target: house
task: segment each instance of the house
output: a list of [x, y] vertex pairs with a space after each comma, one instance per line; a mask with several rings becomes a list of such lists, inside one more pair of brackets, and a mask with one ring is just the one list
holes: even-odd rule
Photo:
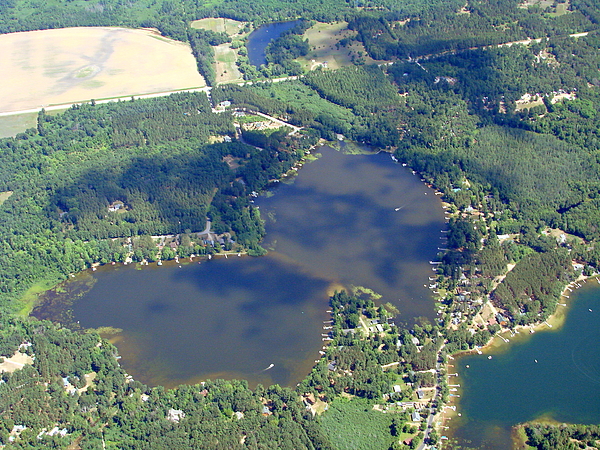
[[419, 399], [423, 399], [424, 397], [424, 393], [421, 389], [417, 389], [416, 393], [418, 398]]
[[108, 211], [111, 212], [115, 212], [125, 207], [124, 203], [120, 201], [115, 201], [110, 205], [108, 207]]
[[495, 316], [496, 321], [500, 324], [500, 325], [505, 326], [508, 324], [508, 319], [503, 316], [499, 313]]
[[421, 421], [421, 417], [419, 413], [416, 411], [414, 411], [411, 415], [411, 420], [414, 422], [419, 422]]
[[167, 416], [167, 420], [168, 420], [174, 423], [180, 423], [178, 422], [186, 416], [186, 414], [181, 410], [169, 409]]
[[394, 385], [393, 387], [394, 393], [400, 393], [401, 391], [401, 386], [399, 385]]
[[336, 368], [336, 363], [337, 365], [336, 361], [332, 361], [332, 362], [328, 364], [328, 370], [330, 371], [334, 371], [338, 368]]

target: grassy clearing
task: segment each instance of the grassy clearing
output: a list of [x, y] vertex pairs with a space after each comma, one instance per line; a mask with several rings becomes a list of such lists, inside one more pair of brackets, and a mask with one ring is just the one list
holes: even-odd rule
[[322, 414], [320, 420], [324, 431], [337, 449], [342, 450], [387, 450], [392, 444], [394, 440], [390, 433], [390, 427], [393, 414], [385, 414], [379, 411], [373, 410], [373, 404], [367, 400], [356, 398], [351, 399], [339, 398], [331, 403], [329, 410]]
[[203, 29], [212, 31], [217, 32], [224, 32], [231, 36], [237, 35], [244, 28], [246, 24], [245, 22], [237, 21], [232, 19], [218, 18], [206, 18], [191, 22], [190, 27], [197, 29]]
[[9, 137], [13, 137], [22, 132], [26, 131], [27, 129], [36, 127], [37, 123], [37, 113], [26, 113], [28, 114], [23, 114], [0, 117], [0, 138]]
[[[352, 64], [352, 56], [365, 55], [366, 53], [363, 45], [357, 42], [353, 42], [347, 47], [341, 47], [337, 45], [342, 39], [351, 37], [356, 34], [352, 31], [347, 29], [347, 22], [324, 23], [318, 22], [305, 32], [304, 38], [308, 39], [311, 50], [306, 56], [298, 59], [297, 60], [305, 70], [312, 70], [320, 66], [332, 69], [337, 69], [343, 66], [347, 66]], [[374, 61], [367, 57], [365, 63], [371, 63]]]
[[3, 192], [0, 192], [0, 205], [10, 197], [13, 193], [13, 191], [7, 191]]
[[28, 289], [17, 302], [17, 314], [23, 317], [29, 316], [29, 315], [36, 305], [38, 301], [38, 296], [42, 293], [56, 286], [61, 280], [57, 279], [46, 279], [38, 282]]
[[542, 10], [543, 10], [551, 17], [558, 17], [569, 13], [570, 2], [568, 0], [564, 3], [559, 3], [554, 0], [526, 0], [519, 4], [519, 8], [526, 9], [533, 6], [538, 6]]
[[229, 44], [224, 44], [214, 47], [216, 64], [217, 83], [226, 83], [230, 82], [243, 81], [243, 77], [236, 64], [237, 58], [237, 54], [236, 50], [232, 49]]
[[301, 82], [283, 82], [281, 83], [273, 83], [269, 86], [265, 85], [255, 85], [252, 89], [259, 95], [269, 98], [273, 96], [277, 99], [290, 105], [295, 108], [308, 110], [317, 116], [320, 114], [326, 114], [341, 122], [351, 124], [354, 122], [354, 116], [350, 110], [330, 102], [324, 99], [316, 92]]

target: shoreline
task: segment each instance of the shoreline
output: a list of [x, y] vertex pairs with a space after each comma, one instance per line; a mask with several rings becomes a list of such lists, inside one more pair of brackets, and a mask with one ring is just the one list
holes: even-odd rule
[[[508, 351], [511, 340], [502, 335], [510, 332], [512, 338], [520, 335], [524, 341], [528, 336], [537, 332], [560, 330], [564, 324], [571, 305], [570, 294], [587, 284], [587, 280], [596, 280], [600, 289], [600, 274], [595, 274], [588, 276], [582, 274], [576, 279], [565, 286], [560, 294], [555, 311], [543, 321], [525, 325], [518, 325], [513, 328], [504, 327], [490, 338], [484, 346], [473, 349], [460, 351], [447, 356], [448, 360], [443, 366], [448, 387], [451, 387], [450, 381], [452, 376], [457, 380], [461, 378], [456, 368], [455, 359], [463, 356], [477, 353], [482, 354], [505, 346], [504, 351]], [[451, 397], [443, 406], [443, 410], [440, 421], [435, 423], [435, 428], [439, 435], [443, 436], [443, 431], [448, 430], [450, 420], [463, 416], [458, 410], [460, 402], [460, 397]], [[558, 425], [567, 422], [560, 422], [541, 416], [530, 421], [516, 424], [511, 427], [511, 438], [516, 448], [526, 448], [519, 434], [518, 430], [526, 424], [553, 424]], [[528, 333], [520, 333], [527, 329]], [[563, 307], [559, 310], [558, 306]], [[454, 376], [449, 374], [458, 374]]]

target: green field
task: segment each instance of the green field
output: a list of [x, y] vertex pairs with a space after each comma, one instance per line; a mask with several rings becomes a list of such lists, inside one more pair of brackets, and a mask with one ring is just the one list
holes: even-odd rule
[[[347, 29], [347, 22], [339, 21], [341, 22], [326, 23], [318, 22], [307, 30], [302, 37], [308, 39], [311, 51], [304, 57], [296, 59], [305, 70], [312, 70], [320, 66], [330, 69], [337, 69], [343, 66], [347, 66], [352, 64], [352, 55], [357, 56], [361, 54], [366, 54], [364, 47], [361, 43], [354, 41], [348, 47], [335, 47], [340, 40], [353, 36], [355, 32]], [[372, 59], [366, 58], [365, 63], [373, 63]]]
[[37, 123], [37, 113], [27, 113], [24, 114], [5, 116], [0, 117], [0, 138], [13, 137], [17, 134], [23, 132], [29, 128], [35, 127]]
[[231, 36], [239, 34], [240, 30], [244, 28], [246, 24], [245, 22], [242, 22], [231, 19], [219, 18], [204, 18], [206, 19], [195, 20], [189, 25], [193, 28], [198, 29], [203, 29], [216, 32], [224, 32]]
[[386, 414], [373, 409], [373, 404], [365, 399], [355, 398], [351, 399], [343, 398], [338, 398], [331, 403], [330, 407], [320, 418], [321, 424], [325, 433], [329, 438], [333, 445], [340, 450], [387, 450], [395, 440], [390, 434], [390, 430], [393, 414]]

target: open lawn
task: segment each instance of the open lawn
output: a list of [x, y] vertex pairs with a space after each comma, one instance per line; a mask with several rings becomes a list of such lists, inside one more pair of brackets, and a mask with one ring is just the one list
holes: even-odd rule
[[[324, 23], [318, 22], [305, 32], [303, 37], [308, 39], [311, 51], [304, 57], [296, 60], [307, 70], [312, 70], [320, 66], [332, 69], [337, 69], [343, 66], [352, 65], [351, 61], [352, 55], [366, 54], [363, 44], [354, 41], [347, 47], [336, 46], [340, 40], [353, 36], [355, 32], [347, 29], [347, 22]], [[365, 63], [374, 63], [372, 59], [367, 57]]]
[[128, 96], [205, 86], [205, 81], [197, 72], [195, 60], [188, 45], [161, 37], [154, 30], [138, 30], [102, 27], [80, 27], [7, 34], [0, 36], [0, 71], [3, 75], [3, 82], [0, 86], [0, 112], [17, 111], [58, 104], [65, 104], [112, 97]]
[[8, 358], [4, 358], [4, 361], [0, 365], [0, 373], [5, 372], [11, 373], [17, 370], [22, 369], [24, 365], [28, 364], [30, 365], [34, 363], [32, 357], [24, 353], [17, 351], [12, 357]]
[[340, 450], [386, 450], [390, 447], [394, 440], [390, 433], [390, 427], [393, 414], [386, 414], [373, 409], [372, 403], [367, 400], [358, 398], [349, 399], [343, 398], [337, 398], [331, 404], [329, 409], [319, 417], [324, 430], [333, 445]]
[[224, 83], [238, 81], [243, 81], [243, 77], [236, 64], [237, 56], [236, 50], [232, 49], [229, 43], [226, 43], [221, 45], [214, 47], [216, 64], [217, 83]]
[[246, 24], [245, 22], [242, 22], [231, 19], [221, 18], [207, 18], [193, 21], [190, 25], [192, 28], [209, 30], [216, 32], [224, 32], [231, 36], [239, 34], [240, 30], [244, 28]]
[[22, 114], [10, 116], [4, 116], [0, 117], [0, 138], [13, 137], [29, 128], [34, 128], [37, 124], [37, 113], [25, 113], [27, 114]]

